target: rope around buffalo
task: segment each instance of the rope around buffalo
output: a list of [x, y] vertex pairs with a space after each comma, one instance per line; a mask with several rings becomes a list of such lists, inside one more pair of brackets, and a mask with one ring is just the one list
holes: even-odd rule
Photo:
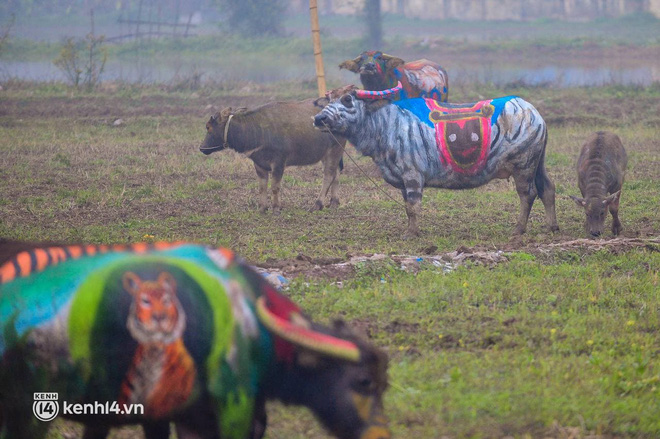
[[[324, 122], [322, 122], [324, 126], [328, 129], [328, 133], [332, 136], [333, 140], [341, 147], [344, 153], [352, 162], [358, 169], [374, 186], [378, 190], [395, 203], [405, 209], [407, 207], [402, 203], [394, 198], [373, 180], [357, 163], [355, 159], [346, 151], [345, 146], [341, 144]], [[330, 186], [326, 190], [326, 194], [323, 195], [326, 196]], [[333, 180], [333, 183], [336, 178], [336, 174]]]

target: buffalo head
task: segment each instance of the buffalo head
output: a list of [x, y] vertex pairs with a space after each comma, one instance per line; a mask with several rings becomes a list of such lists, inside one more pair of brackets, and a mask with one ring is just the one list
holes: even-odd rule
[[270, 311], [262, 298], [257, 301], [257, 313], [262, 324], [275, 336], [294, 346], [293, 365], [287, 367], [287, 373], [274, 377], [273, 390], [283, 402], [304, 405], [310, 408], [317, 416], [326, 428], [340, 439], [389, 439], [391, 435], [387, 426], [388, 421], [383, 411], [382, 397], [387, 387], [387, 355], [357, 335], [342, 321], [335, 321], [331, 328], [314, 323], [298, 312], [289, 320], [282, 319]]
[[347, 134], [349, 129], [357, 124], [364, 114], [378, 109], [385, 105], [389, 104], [391, 98], [401, 91], [402, 86], [400, 81], [396, 87], [380, 91], [358, 90], [354, 89], [328, 104], [323, 110], [314, 117], [314, 126], [319, 129], [337, 134]]
[[325, 96], [319, 98], [313, 101], [314, 106], [319, 108], [323, 108], [329, 104], [332, 101], [339, 98], [344, 95], [358, 89], [358, 87], [352, 84], [333, 89], [326, 92]]
[[229, 121], [233, 114], [245, 111], [245, 108], [239, 108], [234, 111], [231, 107], [227, 107], [219, 112], [215, 113], [206, 124], [206, 128], [207, 134], [199, 149], [203, 153], [207, 155], [213, 153], [211, 152], [219, 151], [227, 147], [227, 130]]
[[606, 197], [590, 197], [586, 199], [573, 196], [570, 196], [579, 208], [583, 208], [586, 214], [585, 229], [589, 236], [596, 238], [602, 234], [608, 207], [612, 204], [618, 205], [620, 195], [621, 191], [620, 190]]
[[361, 81], [365, 89], [370, 90], [383, 90], [389, 87], [388, 76], [392, 76], [395, 68], [406, 63], [400, 58], [391, 56], [378, 51], [366, 51], [353, 60], [346, 60], [339, 65], [340, 69], [346, 69], [358, 74], [359, 72]]

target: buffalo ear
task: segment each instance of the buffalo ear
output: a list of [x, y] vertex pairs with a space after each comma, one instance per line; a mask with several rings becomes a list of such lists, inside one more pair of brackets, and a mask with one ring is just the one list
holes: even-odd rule
[[586, 207], [586, 201], [582, 198], [577, 197], [570, 195], [570, 197], [578, 206], [582, 208]]
[[403, 59], [384, 54], [380, 57], [386, 61], [387, 70], [390, 70], [404, 64], [405, 62]]
[[607, 206], [616, 201], [620, 198], [621, 190], [618, 191], [610, 195], [603, 200], [603, 204]]
[[324, 97], [317, 98], [317, 99], [313, 101], [313, 105], [316, 107], [320, 108], [324, 108], [326, 106], [330, 103], [330, 99], [329, 98], [324, 96]]
[[232, 115], [232, 109], [231, 107], [227, 107], [222, 110], [221, 109], [220, 116], [223, 117], [228, 117], [231, 113]]
[[340, 70], [341, 69], [346, 69], [355, 73], [358, 73], [360, 67], [359, 67], [358, 63], [354, 60], [347, 60], [343, 62], [339, 65]]

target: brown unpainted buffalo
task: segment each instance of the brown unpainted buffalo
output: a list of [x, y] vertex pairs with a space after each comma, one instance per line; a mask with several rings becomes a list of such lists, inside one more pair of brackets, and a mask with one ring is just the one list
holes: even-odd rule
[[583, 198], [571, 196], [579, 207], [584, 208], [586, 215], [585, 229], [591, 237], [599, 237], [603, 231], [607, 209], [608, 207], [613, 219], [612, 232], [616, 237], [622, 230], [622, 226], [618, 216], [619, 204], [622, 186], [627, 163], [627, 155], [620, 139], [617, 135], [610, 132], [599, 131], [591, 135], [583, 146], [577, 163], [578, 185]]
[[229, 148], [245, 155], [252, 160], [259, 180], [260, 212], [266, 212], [269, 206], [269, 198], [267, 192], [269, 173], [272, 178], [271, 187], [273, 213], [279, 213], [281, 206], [279, 197], [280, 185], [285, 167], [311, 165], [322, 161], [324, 178], [321, 191], [311, 210], [321, 210], [323, 206], [322, 198], [330, 192], [329, 208], [339, 206], [338, 189], [338, 177], [343, 165], [342, 159], [345, 139], [336, 140], [328, 133], [323, 133], [313, 128], [310, 119], [320, 110], [314, 104], [314, 98], [309, 100], [286, 102], [272, 102], [251, 110], [226, 108], [212, 116], [206, 124], [207, 134], [200, 148], [201, 153], [207, 154]]

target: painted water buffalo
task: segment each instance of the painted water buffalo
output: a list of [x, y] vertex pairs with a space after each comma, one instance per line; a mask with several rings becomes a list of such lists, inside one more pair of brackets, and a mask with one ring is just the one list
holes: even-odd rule
[[439, 65], [431, 61], [423, 59], [406, 63], [400, 58], [388, 55], [378, 51], [365, 51], [353, 60], [346, 60], [339, 65], [340, 69], [344, 68], [359, 74], [364, 90], [384, 90], [394, 88], [400, 80], [403, 88], [398, 97], [400, 99], [419, 97], [424, 97], [443, 102], [448, 100], [448, 76], [446, 71]]
[[281, 181], [285, 167], [309, 165], [322, 161], [324, 177], [320, 194], [311, 210], [319, 210], [323, 208], [323, 198], [330, 193], [329, 207], [339, 206], [338, 189], [338, 176], [343, 165], [342, 158], [345, 139], [335, 140], [331, 135], [314, 130], [308, 122], [318, 111], [313, 99], [296, 102], [273, 102], [251, 110], [242, 109], [235, 111], [230, 108], [226, 108], [212, 116], [206, 124], [207, 134], [200, 148], [201, 153], [208, 154], [228, 148], [244, 154], [252, 160], [259, 180], [260, 210], [265, 213], [269, 206], [269, 198], [267, 192], [269, 173], [272, 178], [271, 187], [273, 212], [278, 213], [281, 207], [279, 195]]
[[622, 230], [622, 226], [618, 216], [619, 204], [623, 181], [627, 163], [627, 155], [620, 139], [616, 134], [600, 131], [591, 135], [583, 146], [577, 163], [578, 185], [583, 198], [571, 196], [578, 206], [584, 209], [586, 214], [585, 230], [592, 237], [599, 237], [603, 230], [608, 207], [613, 219], [611, 230], [614, 236], [618, 235]]
[[[148, 439], [167, 439], [172, 421], [180, 439], [203, 438], [262, 438], [266, 427], [265, 400], [277, 399], [287, 404], [308, 406], [333, 436], [349, 439], [388, 439], [390, 435], [382, 407], [382, 396], [387, 386], [387, 356], [357, 336], [342, 321], [328, 327], [312, 322], [300, 309], [227, 249], [180, 243], [133, 244], [128, 246], [80, 245], [45, 247], [14, 242], [0, 242], [0, 438], [35, 439], [45, 436], [49, 423], [38, 421], [35, 415], [51, 419], [58, 414], [85, 424], [84, 439], [105, 438], [111, 426], [141, 423]], [[33, 397], [34, 392], [57, 393], [57, 403]]]
[[329, 104], [315, 117], [314, 125], [347, 138], [362, 155], [370, 156], [379, 167], [384, 179], [402, 192], [408, 219], [407, 235], [418, 235], [417, 219], [424, 187], [463, 189], [479, 187], [493, 179], [513, 177], [520, 200], [520, 215], [513, 235], [525, 233], [530, 210], [537, 195], [544, 203], [547, 225], [554, 231], [558, 230], [555, 211], [555, 187], [547, 175], [544, 162], [547, 131], [545, 122], [533, 106], [519, 97], [510, 96], [466, 104], [446, 104], [423, 98], [391, 101], [382, 97], [398, 91], [398, 87], [386, 92], [355, 91], [345, 95]]

